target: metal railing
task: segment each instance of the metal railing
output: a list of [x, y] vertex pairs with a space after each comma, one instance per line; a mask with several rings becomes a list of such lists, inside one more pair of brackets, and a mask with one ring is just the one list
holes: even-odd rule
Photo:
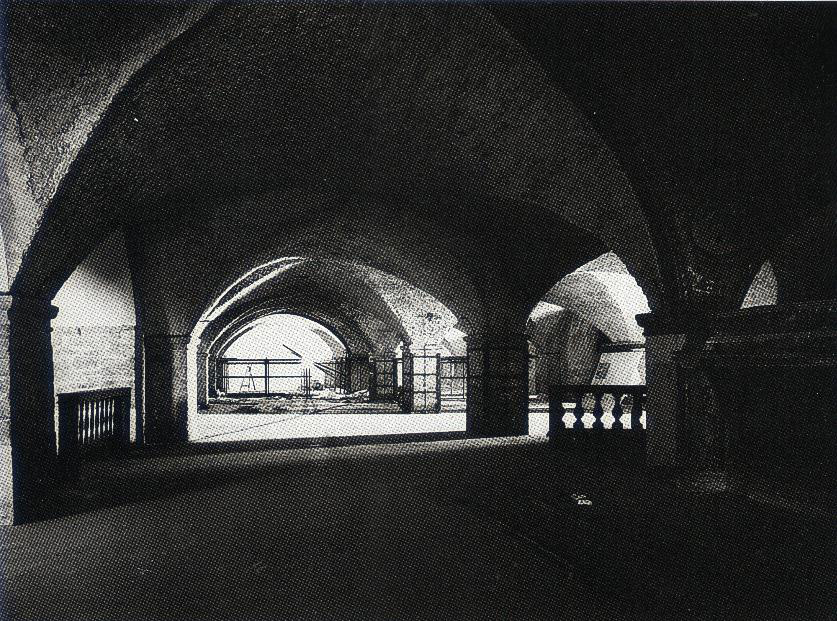
[[311, 378], [310, 369], [303, 367], [301, 359], [252, 359], [220, 358], [218, 364], [217, 380], [219, 391], [225, 395], [235, 397], [258, 396], [271, 396], [289, 394], [300, 394], [310, 397], [311, 389]]

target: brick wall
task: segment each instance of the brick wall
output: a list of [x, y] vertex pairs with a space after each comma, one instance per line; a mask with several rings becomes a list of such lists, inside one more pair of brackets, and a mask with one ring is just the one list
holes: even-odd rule
[[[132, 391], [131, 418], [131, 440], [135, 440], [136, 413], [135, 408], [135, 326], [81, 326], [79, 327], [57, 327], [53, 329], [52, 337], [56, 395], [62, 393], [97, 389], [130, 387]], [[57, 429], [57, 401], [56, 403], [56, 431]]]

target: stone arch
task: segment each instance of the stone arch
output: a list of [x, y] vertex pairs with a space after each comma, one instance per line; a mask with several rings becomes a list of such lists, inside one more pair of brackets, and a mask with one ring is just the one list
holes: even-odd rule
[[587, 319], [612, 342], [623, 342], [640, 343], [644, 342], [642, 331], [636, 320], [636, 315], [649, 312], [648, 300], [643, 290], [628, 271], [625, 265], [615, 253], [609, 252], [575, 270], [558, 281], [543, 297], [540, 303], [568, 309]]
[[351, 325], [334, 318], [327, 317], [313, 310], [304, 310], [279, 304], [272, 304], [261, 306], [248, 312], [243, 313], [225, 325], [206, 345], [211, 356], [222, 357], [223, 353], [233, 341], [239, 338], [256, 323], [269, 316], [283, 314], [293, 315], [303, 317], [323, 326], [338, 338], [347, 353], [356, 353], [371, 352], [374, 347], [367, 336]]
[[[385, 5], [221, 5], [162, 48], [118, 88], [78, 150], [69, 149], [54, 192], [42, 193], [43, 215], [10, 286], [18, 297], [50, 299], [93, 246], [120, 226], [131, 230], [132, 254], [143, 301], [143, 327], [156, 340], [147, 367], [172, 368], [155, 378], [169, 390], [183, 367], [181, 347], [215, 290], [214, 282], [201, 291], [205, 267], [225, 261], [225, 226], [219, 226], [217, 206], [237, 201], [248, 205], [231, 220], [266, 214], [270, 226], [253, 249], [232, 259], [222, 281], [275, 256], [292, 256], [316, 245], [327, 255], [362, 259], [427, 291], [451, 309], [468, 333], [524, 314], [515, 290], [519, 270], [536, 277], [544, 257], [565, 252], [568, 264], [589, 250], [571, 242], [578, 230], [618, 250], [641, 280], [656, 283], [659, 273], [656, 256], [631, 186], [612, 153], [583, 116], [491, 15], [480, 7], [412, 6], [402, 11]], [[397, 213], [373, 227], [371, 215], [361, 222], [368, 230], [350, 229], [359, 245], [433, 222], [412, 240], [407, 258], [389, 249], [380, 255], [333, 235], [316, 238], [342, 200], [365, 209], [369, 195], [387, 201], [369, 213]], [[275, 195], [301, 189], [327, 194], [332, 204], [315, 219], [297, 203], [274, 201]], [[442, 262], [442, 242], [452, 244], [466, 239], [501, 256], [485, 264], [464, 251]], [[154, 243], [176, 247], [180, 264], [153, 271]], [[179, 392], [153, 408], [161, 418], [183, 410]], [[169, 308], [152, 295], [168, 282], [167, 296], [197, 298]], [[179, 245], [175, 233], [180, 226], [195, 233], [199, 242]], [[440, 222], [462, 222], [455, 232], [439, 236]], [[497, 321], [486, 309], [514, 307]], [[527, 248], [524, 231], [544, 232]], [[272, 236], [280, 229], [292, 230], [293, 241]], [[229, 246], [244, 247], [249, 238], [231, 238]], [[263, 205], [254, 205], [254, 197], [270, 194]], [[448, 283], [434, 282], [433, 274], [443, 273]], [[196, 80], [196, 67], [212, 80]], [[325, 101], [342, 101], [339, 107], [318, 105]]]
[[0, 225], [0, 291], [8, 291], [9, 287], [9, 276], [5, 240], [3, 234], [3, 229]]
[[[215, 345], [216, 354], [218, 358], [224, 357], [227, 351], [233, 344], [262, 323], [266, 319], [278, 316], [292, 316], [307, 319], [319, 326], [322, 330], [314, 330], [333, 352], [338, 351], [343, 355], [349, 356], [352, 352], [342, 334], [331, 325], [309, 314], [284, 310], [274, 313], [270, 313], [255, 319], [238, 329], [221, 335]], [[336, 343], [336, 347], [332, 346], [323, 336]]]
[[[544, 392], [549, 385], [556, 383], [585, 384], [591, 381], [598, 364], [602, 345], [605, 341], [641, 347], [646, 341], [635, 315], [649, 312], [648, 302], [642, 289], [616, 254], [608, 252], [578, 268], [558, 281], [545, 295], [533, 310], [528, 321], [528, 332], [540, 352], [536, 365], [536, 383], [539, 391]], [[624, 354], [619, 352], [607, 355], [618, 357]]]
[[250, 271], [216, 300], [215, 309], [226, 308], [220, 315], [217, 310], [209, 310], [201, 322], [214, 321], [234, 308], [245, 308], [255, 300], [262, 300], [254, 308], [271, 308], [276, 305], [299, 309], [304, 312], [307, 306], [317, 300], [321, 315], [330, 306], [334, 308], [327, 313], [333, 323], [338, 316], [349, 318], [365, 332], [375, 351], [392, 351], [400, 340], [416, 343], [441, 341], [457, 320], [448, 308], [431, 295], [399, 278], [368, 266], [331, 258], [295, 258], [277, 260]]

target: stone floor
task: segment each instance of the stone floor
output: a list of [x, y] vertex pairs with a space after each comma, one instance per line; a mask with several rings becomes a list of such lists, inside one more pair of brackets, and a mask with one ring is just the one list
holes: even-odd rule
[[[730, 496], [697, 494], [647, 474], [642, 465], [625, 457], [555, 451], [539, 438], [519, 438], [212, 453], [135, 454], [125, 459], [86, 463], [77, 482], [64, 491], [64, 516], [0, 532], [3, 619], [827, 619], [834, 580], [830, 523], [815, 516], [781, 511]], [[592, 504], [580, 504], [572, 495], [584, 494]]]

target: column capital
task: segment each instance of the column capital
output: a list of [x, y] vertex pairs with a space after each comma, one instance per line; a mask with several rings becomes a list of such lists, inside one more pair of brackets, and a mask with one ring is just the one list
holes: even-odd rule
[[59, 310], [56, 306], [52, 305], [50, 299], [38, 297], [13, 294], [9, 292], [1, 292], [0, 297], [0, 323], [15, 320], [23, 320], [29, 322], [38, 322], [47, 324], [56, 317]]

